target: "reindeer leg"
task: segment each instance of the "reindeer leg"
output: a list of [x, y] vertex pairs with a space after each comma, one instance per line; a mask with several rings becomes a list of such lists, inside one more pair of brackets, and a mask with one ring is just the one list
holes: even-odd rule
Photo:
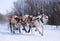
[[43, 35], [43, 31], [44, 29], [42, 25], [42, 27], [42, 37]]
[[42, 28], [42, 32], [39, 31], [39, 29], [38, 29], [39, 33], [43, 36], [43, 30], [44, 30], [43, 26], [41, 26]]
[[20, 28], [19, 26], [19, 33], [21, 33]]
[[28, 34], [30, 32], [31, 26], [30, 24], [29, 27]]
[[25, 29], [25, 25], [23, 25], [23, 29], [21, 30], [24, 30], [26, 32], [28, 31]]
[[15, 34], [15, 25], [13, 23], [13, 34]]
[[[42, 32], [39, 31], [39, 29], [36, 27], [36, 31], [38, 31], [40, 35], [41, 34], [43, 36]], [[43, 30], [42, 31], [43, 31]]]
[[34, 26], [31, 26], [31, 32], [33, 35], [32, 27]]
[[21, 33], [20, 26], [20, 24], [18, 24], [19, 33]]
[[21, 33], [20, 26], [22, 25], [19, 23], [17, 24], [18, 26], [19, 33]]
[[12, 24], [10, 24], [10, 30], [12, 33]]
[[11, 23], [9, 23], [9, 27], [11, 32], [12, 32], [12, 27]]

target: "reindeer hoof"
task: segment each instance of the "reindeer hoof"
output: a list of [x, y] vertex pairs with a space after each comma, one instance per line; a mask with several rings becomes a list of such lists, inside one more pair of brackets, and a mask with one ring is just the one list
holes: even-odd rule
[[43, 36], [43, 34], [40, 35]]
[[37, 29], [34, 30], [37, 31]]
[[31, 30], [28, 30], [28, 34], [30, 31]]
[[15, 29], [18, 30], [18, 28]]
[[26, 30], [24, 28], [21, 30]]
[[13, 33], [14, 34], [15, 34], [14, 30]]

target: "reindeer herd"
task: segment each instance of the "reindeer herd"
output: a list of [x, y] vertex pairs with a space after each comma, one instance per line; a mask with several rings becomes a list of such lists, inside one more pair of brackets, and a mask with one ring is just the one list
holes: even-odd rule
[[[15, 31], [18, 30], [19, 32], [20, 33], [21, 33], [21, 25], [23, 27], [22, 30], [26, 32], [27, 33], [29, 33], [31, 30], [31, 33], [33, 29], [31, 28], [35, 28], [36, 29], [34, 30], [39, 32], [39, 34], [43, 35], [44, 30], [43, 25], [48, 22], [48, 16], [46, 15], [41, 15], [37, 16], [27, 15], [21, 16], [19, 17], [15, 15], [11, 16], [10, 15], [9, 19], [10, 31], [15, 34]], [[28, 26], [29, 30], [26, 29], [26, 26]], [[40, 33], [40, 28], [42, 28], [42, 31]]]

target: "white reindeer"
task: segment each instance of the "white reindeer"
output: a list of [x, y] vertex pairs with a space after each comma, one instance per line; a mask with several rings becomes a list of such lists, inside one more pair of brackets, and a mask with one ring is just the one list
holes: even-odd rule
[[[48, 19], [48, 16], [46, 15], [39, 15], [41, 16], [33, 17], [34, 23], [35, 27], [36, 26], [35, 28], [37, 29], [34, 30], [39, 32], [39, 34], [43, 35], [44, 30], [43, 25], [47, 23]], [[42, 28], [42, 31], [40, 31], [40, 28]], [[41, 21], [41, 19], [42, 19], [42, 20]]]

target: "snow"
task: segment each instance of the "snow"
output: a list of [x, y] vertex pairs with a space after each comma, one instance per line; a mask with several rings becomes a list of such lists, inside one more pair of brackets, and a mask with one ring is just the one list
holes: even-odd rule
[[21, 32], [23, 33], [18, 33], [16, 30], [16, 34], [12, 34], [9, 29], [7, 24], [3, 25], [0, 25], [0, 41], [60, 41], [60, 27], [59, 25], [56, 29], [56, 26], [48, 25], [44, 25], [44, 35], [42, 37], [38, 32], [34, 32], [33, 30], [33, 34], [31, 33], [24, 33], [24, 31]]

